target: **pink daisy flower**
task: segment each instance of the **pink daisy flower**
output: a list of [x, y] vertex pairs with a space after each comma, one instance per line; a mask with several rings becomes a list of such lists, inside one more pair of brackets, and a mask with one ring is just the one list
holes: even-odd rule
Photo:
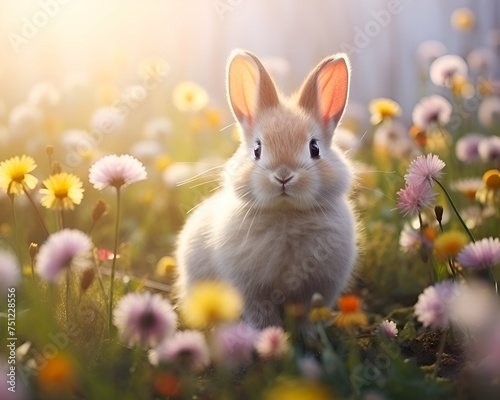
[[398, 330], [395, 322], [393, 321], [385, 320], [376, 327], [375, 332], [377, 336], [391, 339], [396, 337], [398, 333]]
[[411, 162], [407, 170], [407, 173], [404, 178], [408, 185], [420, 186], [427, 182], [432, 185], [432, 179], [440, 179], [443, 173], [441, 170], [445, 167], [445, 164], [438, 156], [431, 154], [424, 156], [420, 156]]
[[460, 161], [469, 163], [480, 159], [478, 147], [480, 143], [485, 137], [484, 135], [473, 133], [468, 134], [457, 140], [455, 147], [455, 152], [457, 157]]
[[254, 343], [259, 333], [250, 326], [240, 323], [241, 324], [220, 326], [215, 331], [213, 339], [213, 347], [215, 351], [214, 355], [220, 364], [229, 369], [237, 369], [249, 365], [253, 358]]
[[450, 120], [452, 109], [451, 103], [443, 97], [438, 95], [433, 95], [422, 98], [415, 106], [412, 113], [412, 120], [414, 124], [422, 129], [426, 130], [430, 128], [434, 128], [436, 125], [443, 126], [447, 125]]
[[446, 328], [449, 324], [450, 319], [449, 304], [459, 295], [459, 286], [454, 282], [449, 280], [440, 282], [432, 286], [427, 287], [419, 296], [414, 311], [417, 318], [423, 325], [424, 327], [439, 328]]
[[149, 359], [154, 366], [160, 363], [176, 363], [188, 366], [198, 370], [202, 370], [210, 364], [210, 357], [209, 350], [204, 335], [198, 331], [188, 330], [190, 331], [179, 331], [175, 333], [173, 337], [167, 339], [149, 353]]
[[147, 175], [145, 168], [141, 162], [129, 155], [123, 155], [119, 156], [115, 155], [110, 155], [102, 158], [91, 166], [89, 173], [89, 181], [93, 184], [95, 189], [101, 190], [107, 187], [112, 186], [117, 188], [131, 184], [146, 179]]
[[19, 284], [21, 277], [19, 263], [17, 259], [11, 252], [0, 249], [0, 295], [6, 295], [9, 288], [15, 287]]
[[431, 64], [430, 69], [430, 76], [431, 80], [435, 85], [442, 86], [451, 86], [452, 81], [455, 76], [467, 76], [468, 71], [468, 67], [465, 61], [462, 57], [455, 55], [445, 55], [438, 58]]
[[396, 208], [400, 210], [405, 216], [409, 214], [414, 215], [418, 214], [422, 209], [431, 207], [434, 203], [435, 198], [437, 194], [433, 192], [431, 185], [406, 185], [406, 187], [397, 192], [399, 199]]
[[500, 239], [491, 237], [489, 238], [483, 238], [482, 240], [470, 243], [464, 247], [458, 255], [456, 261], [463, 266], [474, 269], [482, 269], [493, 266], [500, 262]]
[[139, 345], [146, 348], [150, 348], [154, 347], [167, 337], [172, 335], [176, 328], [177, 320], [177, 316], [169, 302], [163, 299], [161, 295], [148, 292], [142, 293], [130, 293], [121, 298], [113, 313], [113, 324], [117, 326], [119, 335], [124, 342], [129, 346]]
[[259, 335], [255, 343], [255, 348], [260, 357], [272, 359], [281, 359], [290, 348], [289, 335], [285, 333], [282, 327], [271, 326], [264, 329]]
[[79, 271], [86, 269], [90, 264], [90, 260], [91, 252], [94, 246], [90, 238], [85, 234], [79, 230], [65, 229], [51, 235], [41, 247], [37, 257], [36, 269], [38, 274], [46, 281], [51, 282], [56, 282], [61, 278], [64, 271], [69, 268]]
[[500, 96], [491, 95], [487, 97], [483, 100], [479, 106], [478, 111], [478, 119], [481, 124], [486, 128], [490, 128], [500, 123]]
[[478, 152], [483, 162], [493, 162], [500, 159], [500, 136], [492, 136], [484, 139], [479, 143], [478, 148]]

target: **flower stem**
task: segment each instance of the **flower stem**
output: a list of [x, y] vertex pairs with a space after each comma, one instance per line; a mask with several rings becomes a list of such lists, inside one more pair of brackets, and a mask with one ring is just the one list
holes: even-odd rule
[[120, 205], [121, 201], [120, 191], [120, 187], [116, 187], [117, 201], [117, 205], [115, 231], [115, 236], [113, 257], [112, 264], [111, 276], [110, 289], [109, 304], [108, 323], [109, 335], [111, 339], [112, 333], [112, 321], [113, 301], [114, 283], [116, 268], [116, 263], [118, 248], [119, 238], [120, 216]]
[[318, 321], [316, 325], [317, 330], [320, 337], [320, 340], [323, 346], [328, 349], [334, 353], [334, 350], [327, 336], [322, 322]]
[[456, 215], [472, 242], [475, 242], [475, 239], [466, 224], [462, 218], [448, 192], [442, 183], [438, 180], [434, 178], [433, 179], [441, 188], [445, 194]]
[[16, 252], [19, 262], [22, 262], [21, 257], [20, 244], [18, 228], [16, 213], [15, 208], [15, 199], [13, 194], [9, 194], [8, 198], [9, 197], [11, 205], [13, 219], [14, 237], [15, 246]]
[[65, 221], [64, 214], [64, 210], [61, 209], [60, 212], [60, 219], [61, 229], [64, 229], [65, 227]]
[[106, 295], [106, 293], [103, 282], [102, 277], [96, 262], [95, 263], [95, 259], [93, 264], [99, 285], [99, 290], [100, 288], [101, 295], [105, 304], [106, 309], [108, 309], [108, 299]]
[[36, 277], [35, 279], [34, 264], [35, 260], [34, 257], [30, 257], [30, 261], [32, 276], [33, 281], [35, 281]]
[[[434, 264], [432, 264], [431, 266], [430, 264], [429, 278], [430, 282], [435, 282], [437, 279], [437, 275]], [[424, 263], [427, 263], [428, 259], [425, 247], [423, 244], [423, 240], [421, 241], [420, 254], [421, 258]], [[420, 227], [420, 232], [422, 239], [424, 236], [424, 227], [422, 217], [420, 212], [419, 210], [418, 215]]]
[[37, 216], [41, 225], [47, 236], [50, 236], [50, 233], [44, 221], [42, 216], [39, 211], [35, 203], [32, 198], [27, 189], [23, 186], [24, 193], [25, 193]]
[[432, 378], [435, 378], [437, 375], [442, 358], [446, 341], [448, 334], [448, 329], [446, 329], [442, 334], [438, 349], [436, 362], [435, 364], [435, 368], [432, 374]]
[[96, 223], [93, 219], [92, 223], [87, 231], [87, 235], [91, 236], [90, 235], [93, 230], [95, 226]]
[[[445, 194], [457, 217], [473, 243], [475, 242], [475, 239], [460, 215], [450, 196], [448, 192], [442, 183], [438, 180], [434, 178], [433, 179], [441, 188]], [[490, 277], [494, 285], [496, 293], [498, 293], [498, 287], [497, 282], [493, 274], [491, 267], [488, 267]]]
[[66, 272], [66, 297], [65, 301], [66, 303], [66, 319], [67, 327], [69, 324], [69, 307], [70, 287], [70, 272], [69, 267]]
[[454, 281], [455, 280], [457, 279], [457, 275], [455, 269], [453, 265], [452, 259], [449, 256], [448, 259], [448, 263], [453, 276]]

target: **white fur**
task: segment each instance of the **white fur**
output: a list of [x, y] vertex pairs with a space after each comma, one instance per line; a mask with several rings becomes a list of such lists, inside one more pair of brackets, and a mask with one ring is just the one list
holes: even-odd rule
[[[331, 135], [323, 134], [317, 120], [289, 102], [280, 101], [280, 105], [257, 116], [255, 124], [252, 128], [246, 127], [244, 139], [239, 149], [226, 165], [223, 188], [196, 209], [189, 217], [179, 237], [176, 257], [179, 268], [179, 294], [181, 303], [191, 285], [198, 280], [212, 279], [228, 281], [240, 291], [245, 301], [243, 320], [257, 328], [282, 324], [284, 305], [288, 302], [303, 304], [308, 314], [312, 295], [316, 292], [322, 293], [327, 306], [331, 307], [348, 282], [353, 270], [357, 255], [355, 217], [347, 197], [352, 179], [352, 171], [347, 161], [335, 147], [330, 147]], [[269, 127], [284, 126], [288, 123], [292, 124], [288, 129], [298, 126], [303, 126], [303, 140], [287, 141], [287, 133], [273, 132], [274, 138], [270, 140]], [[311, 159], [309, 149], [311, 137], [319, 140], [321, 160]], [[287, 196], [279, 196], [286, 188], [274, 178], [284, 171], [294, 177], [286, 186]], [[253, 160], [253, 147], [257, 139], [262, 140], [262, 155], [260, 160]], [[283, 154], [286, 148], [286, 164], [273, 162], [276, 154]], [[308, 333], [306, 317], [298, 326], [299, 332]]]

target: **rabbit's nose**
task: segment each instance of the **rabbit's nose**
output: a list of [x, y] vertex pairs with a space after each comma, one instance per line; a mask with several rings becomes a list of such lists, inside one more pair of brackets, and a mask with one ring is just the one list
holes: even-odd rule
[[293, 175], [285, 179], [282, 179], [276, 176], [274, 178], [279, 182], [284, 185], [285, 184], [290, 181], [293, 177]]

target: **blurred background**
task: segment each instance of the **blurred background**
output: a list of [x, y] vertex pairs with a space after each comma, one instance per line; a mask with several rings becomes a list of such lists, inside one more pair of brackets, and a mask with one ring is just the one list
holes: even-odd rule
[[[167, 90], [180, 81], [191, 80], [205, 88], [210, 94], [212, 103], [225, 108], [224, 74], [227, 57], [233, 48], [246, 48], [271, 63], [281, 87], [286, 94], [295, 89], [314, 65], [325, 56], [341, 51], [349, 52], [353, 63], [352, 100], [365, 104], [376, 96], [392, 97], [405, 108], [412, 107], [418, 94], [417, 67], [415, 53], [419, 44], [429, 39], [441, 41], [450, 53], [465, 56], [474, 48], [499, 46], [500, 4], [495, 0], [421, 0], [417, 1], [397, 0], [311, 0], [307, 1], [273, 0], [188, 0], [182, 1], [84, 0], [43, 0], [31, 1], [5, 0], [0, 3], [0, 70], [2, 98], [8, 93], [8, 101], [15, 103], [22, 101], [31, 85], [40, 80], [47, 80], [60, 84], [77, 76], [94, 73], [109, 74], [109, 79], [131, 84], [136, 82], [135, 73], [143, 60], [158, 56], [170, 66], [164, 86]], [[450, 19], [452, 11], [464, 6], [473, 11], [477, 20], [473, 29], [461, 31], [454, 28]], [[51, 8], [54, 15], [46, 18], [39, 12], [49, 14]], [[14, 36], [32, 36], [22, 40]]]

